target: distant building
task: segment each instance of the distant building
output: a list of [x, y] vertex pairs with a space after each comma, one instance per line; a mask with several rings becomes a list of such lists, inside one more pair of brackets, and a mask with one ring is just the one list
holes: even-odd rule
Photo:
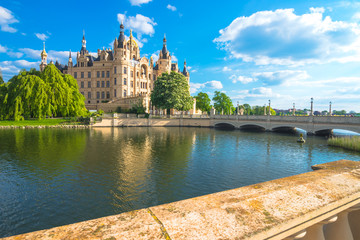
[[[172, 63], [172, 59], [166, 45], [166, 38], [163, 39], [163, 47], [159, 54], [159, 58], [154, 65], [153, 58], [140, 57], [140, 50], [138, 44], [134, 39], [130, 29], [130, 36], [127, 40], [124, 34], [124, 25], [120, 24], [120, 36], [114, 40], [113, 49], [98, 49], [97, 53], [97, 57], [92, 56], [86, 48], [86, 42], [85, 35], [83, 35], [81, 50], [76, 55], [76, 63], [73, 63], [72, 55], [70, 50], [68, 64], [64, 65], [56, 61], [55, 66], [63, 73], [72, 75], [77, 81], [80, 91], [86, 99], [85, 104], [88, 109], [94, 109], [115, 110], [116, 106], [120, 106], [123, 108], [131, 108], [133, 104], [138, 103], [140, 100], [149, 111], [150, 105], [150, 95], [157, 77], [166, 72], [175, 71], [183, 74], [189, 82], [190, 76], [187, 70], [185, 60], [182, 72], [180, 70], [177, 63]], [[41, 56], [40, 70], [43, 71], [47, 64], [47, 54], [44, 47]]]

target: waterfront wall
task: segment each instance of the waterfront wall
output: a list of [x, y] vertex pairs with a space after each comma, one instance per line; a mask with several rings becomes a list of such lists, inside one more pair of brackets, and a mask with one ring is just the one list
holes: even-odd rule
[[347, 160], [342, 160], [334, 162], [313, 166], [314, 171], [302, 174], [212, 194], [121, 214], [39, 231], [6, 238], [6, 240], [25, 239], [271, 239], [336, 240], [347, 240], [360, 239], [360, 163]]

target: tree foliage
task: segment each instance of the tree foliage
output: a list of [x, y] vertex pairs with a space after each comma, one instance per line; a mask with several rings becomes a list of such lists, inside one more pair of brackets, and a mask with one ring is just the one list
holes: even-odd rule
[[203, 112], [209, 112], [211, 109], [210, 101], [211, 103], [211, 101], [207, 93], [199, 92], [197, 96], [195, 96], [196, 100], [196, 108], [201, 110]]
[[232, 114], [233, 103], [232, 102], [229, 96], [228, 96], [224, 93], [219, 92], [221, 91], [215, 91], [215, 94], [212, 100], [214, 101], [214, 107], [218, 112], [222, 112], [225, 114]]
[[41, 119], [47, 117], [62, 117], [81, 116], [86, 115], [87, 111], [85, 107], [84, 98], [78, 89], [77, 81], [70, 75], [64, 75], [53, 65], [51, 64], [46, 67], [42, 73], [41, 73], [32, 68], [29, 72], [25, 71], [21, 71], [17, 76], [15, 76], [6, 84], [0, 85], [0, 102], [1, 106], [0, 115], [0, 119], [13, 119], [17, 121], [25, 119], [34, 118]]
[[154, 88], [151, 94], [151, 100], [153, 105], [158, 108], [165, 109], [175, 109], [181, 111], [189, 111], [192, 107], [193, 101], [191, 95], [190, 97], [189, 85], [186, 78], [181, 74], [180, 74], [173, 71], [169, 74], [166, 72], [159, 77], [157, 79], [154, 84]]

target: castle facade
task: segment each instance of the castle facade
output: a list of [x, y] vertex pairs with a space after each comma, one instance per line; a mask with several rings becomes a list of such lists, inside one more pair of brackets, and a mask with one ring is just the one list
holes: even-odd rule
[[[85, 103], [88, 109], [97, 109], [112, 105], [113, 108], [118, 105], [124, 108], [131, 108], [133, 104], [141, 101], [148, 111], [150, 107], [150, 96], [155, 82], [158, 76], [165, 72], [175, 71], [183, 74], [189, 82], [190, 77], [186, 67], [186, 60], [182, 72], [180, 70], [177, 63], [172, 63], [172, 59], [166, 45], [166, 39], [164, 36], [162, 50], [160, 51], [158, 60], [154, 63], [152, 57], [148, 58], [140, 56], [140, 50], [138, 44], [134, 39], [130, 29], [130, 37], [127, 39], [124, 34], [124, 26], [121, 22], [120, 29], [120, 36], [114, 40], [113, 49], [98, 49], [97, 53], [97, 57], [92, 56], [86, 48], [86, 43], [85, 36], [83, 36], [81, 49], [76, 56], [76, 63], [74, 63], [70, 51], [67, 65], [60, 64], [56, 61], [55, 65], [62, 73], [72, 75], [77, 81], [80, 91], [86, 99]], [[47, 66], [47, 55], [44, 47], [41, 56], [40, 72]]]

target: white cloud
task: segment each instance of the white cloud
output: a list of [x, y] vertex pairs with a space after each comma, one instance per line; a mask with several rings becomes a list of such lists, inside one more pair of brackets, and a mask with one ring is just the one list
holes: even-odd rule
[[359, 21], [360, 19], [360, 12], [356, 12], [353, 16], [352, 19], [357, 20], [355, 21]]
[[262, 81], [264, 84], [269, 85], [279, 85], [285, 82], [291, 82], [304, 80], [310, 78], [310, 77], [306, 71], [298, 70], [281, 70], [279, 71], [269, 72], [265, 72], [253, 73], [252, 75], [258, 80]]
[[220, 81], [212, 80], [213, 81], [208, 81], [204, 83], [194, 83], [190, 82], [190, 93], [193, 94], [200, 90], [204, 88], [217, 89], [222, 89], [223, 87], [222, 83]]
[[144, 16], [140, 14], [136, 14], [136, 16], [126, 16], [126, 11], [125, 14], [117, 14], [117, 16], [119, 23], [123, 22], [124, 26], [127, 28], [133, 29], [137, 34], [139, 39], [141, 39], [141, 35], [143, 35], [143, 34], [152, 36], [155, 32], [154, 28], [157, 24], [154, 20], [148, 17]]
[[172, 53], [171, 58], [172, 61], [174, 62], [178, 62], [178, 58], [173, 54], [175, 53]]
[[49, 37], [49, 36], [43, 33], [35, 33], [36, 37], [41, 40], [44, 41], [46, 41]]
[[228, 71], [232, 71], [232, 69], [226, 66], [224, 67], [223, 67], [222, 71], [227, 72]]
[[145, 4], [150, 2], [153, 0], [129, 0], [131, 4], [131, 5], [136, 6], [141, 6], [141, 4]]
[[43, 50], [36, 50], [28, 48], [20, 48], [19, 51], [25, 54], [26, 57], [34, 59], [40, 59], [41, 57], [41, 51]]
[[9, 26], [11, 24], [19, 22], [14, 16], [12, 12], [9, 10], [1, 6], [0, 7], [0, 21], [1, 31], [13, 33], [18, 31], [14, 28]]
[[0, 53], [5, 53], [7, 50], [7, 48], [1, 45], [0, 46]]
[[155, 51], [152, 55], [151, 53], [151, 57], [153, 58], [154, 63], [157, 62], [158, 58], [159, 60], [159, 56], [160, 50]]
[[0, 68], [3, 74], [4, 80], [8, 80], [19, 72], [20, 70], [26, 68], [24, 69], [36, 68], [39, 66], [40, 62], [40, 61], [35, 62], [31, 62], [24, 60], [18, 60], [14, 61], [4, 61], [0, 62]]
[[233, 75], [228, 78], [232, 79], [232, 81], [233, 83], [240, 82], [244, 84], [248, 84], [249, 83], [254, 82], [257, 80], [255, 79], [250, 77], [240, 76]]
[[221, 48], [226, 50], [230, 53], [231, 57], [241, 59], [246, 62], [254, 62], [258, 65], [278, 64], [279, 65], [300, 65], [312, 63], [339, 62], [360, 61], [360, 28], [358, 24], [341, 21], [334, 21], [328, 16], [323, 17], [324, 8], [311, 8], [309, 13], [301, 15], [296, 15], [293, 9], [279, 9], [275, 11], [260, 11], [255, 13], [248, 17], [243, 16], [235, 19], [229, 26], [219, 31], [220, 36], [214, 40]]
[[169, 4], [167, 5], [167, 9], [168, 9], [172, 11], [176, 11], [178, 9], [176, 7]]

